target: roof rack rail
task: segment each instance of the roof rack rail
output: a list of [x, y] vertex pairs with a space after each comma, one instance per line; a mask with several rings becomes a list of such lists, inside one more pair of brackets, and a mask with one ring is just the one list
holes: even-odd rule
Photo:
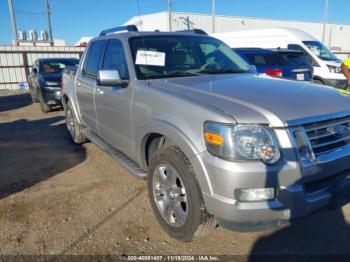
[[130, 32], [138, 32], [138, 30], [136, 26], [134, 25], [125, 25], [127, 26], [116, 27], [104, 30], [100, 33], [100, 36], [102, 36], [113, 33], [125, 31]]
[[193, 29], [189, 30], [181, 30], [177, 32], [185, 32], [197, 34], [204, 35], [208, 35], [204, 30], [200, 29]]

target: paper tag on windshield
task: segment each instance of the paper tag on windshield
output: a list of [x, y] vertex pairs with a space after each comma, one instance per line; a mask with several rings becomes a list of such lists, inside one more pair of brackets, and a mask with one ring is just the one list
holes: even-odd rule
[[138, 50], [137, 52], [136, 59], [136, 64], [138, 65], [142, 65], [161, 66], [165, 66], [165, 53], [161, 52], [151, 51]]

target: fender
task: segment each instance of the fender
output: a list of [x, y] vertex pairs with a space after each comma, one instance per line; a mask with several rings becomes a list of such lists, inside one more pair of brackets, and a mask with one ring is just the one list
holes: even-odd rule
[[207, 149], [205, 148], [199, 148], [194, 145], [189, 137], [178, 127], [172, 123], [162, 119], [156, 119], [149, 122], [138, 130], [136, 134], [136, 138], [138, 142], [137, 151], [138, 153], [139, 163], [143, 163], [145, 158], [144, 154], [144, 150], [146, 142], [149, 136], [150, 135], [155, 133], [160, 134], [170, 139], [173, 143], [177, 145], [187, 157], [190, 161], [195, 172], [201, 189], [203, 193], [210, 193], [212, 192], [209, 178], [202, 162], [202, 161], [196, 156]]

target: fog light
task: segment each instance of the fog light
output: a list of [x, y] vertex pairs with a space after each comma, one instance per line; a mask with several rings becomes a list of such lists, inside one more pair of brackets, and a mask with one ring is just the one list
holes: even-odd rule
[[251, 202], [269, 200], [274, 199], [275, 195], [274, 188], [263, 188], [261, 189], [237, 189], [236, 192], [236, 196], [239, 201], [244, 202]]

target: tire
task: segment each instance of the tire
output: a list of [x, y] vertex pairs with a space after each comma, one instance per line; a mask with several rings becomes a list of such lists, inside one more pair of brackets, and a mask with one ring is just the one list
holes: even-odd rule
[[44, 99], [44, 97], [41, 91], [39, 91], [39, 97], [40, 107], [42, 112], [47, 113], [51, 111], [51, 107], [49, 107], [46, 103]]
[[322, 81], [317, 79], [313, 79], [313, 81], [315, 84], [324, 85], [324, 83]]
[[217, 225], [214, 217], [207, 213], [197, 179], [190, 162], [180, 149], [174, 146], [170, 146], [158, 150], [152, 157], [149, 170], [148, 183], [148, 192], [153, 211], [159, 223], [170, 236], [179, 240], [189, 242], [207, 234]]
[[65, 109], [66, 125], [69, 136], [72, 141], [77, 144], [82, 144], [86, 142], [87, 142], [87, 138], [85, 136], [82, 131], [83, 127], [77, 121], [73, 111], [72, 106], [70, 101], [69, 100]]

